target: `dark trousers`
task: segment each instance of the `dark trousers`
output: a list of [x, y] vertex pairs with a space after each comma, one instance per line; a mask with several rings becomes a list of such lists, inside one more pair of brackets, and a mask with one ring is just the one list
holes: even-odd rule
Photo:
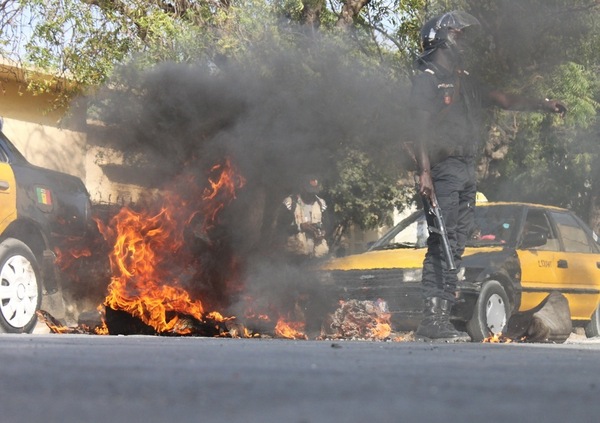
[[[439, 297], [450, 301], [454, 304], [457, 282], [457, 276], [466, 242], [474, 227], [474, 212], [476, 192], [476, 178], [473, 158], [451, 156], [433, 166], [431, 172], [435, 192], [446, 226], [449, 242], [454, 258], [457, 270], [451, 271], [447, 270], [441, 241], [439, 234], [430, 232], [427, 242], [428, 249], [423, 264], [422, 285], [424, 298]], [[427, 221], [429, 226], [434, 226], [434, 220], [426, 208]]]

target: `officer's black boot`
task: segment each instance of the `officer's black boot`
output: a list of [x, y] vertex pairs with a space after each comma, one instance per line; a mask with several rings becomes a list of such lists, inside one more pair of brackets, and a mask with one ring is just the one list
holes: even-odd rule
[[454, 325], [450, 321], [450, 317], [452, 306], [453, 305], [450, 301], [441, 299], [440, 303], [439, 305], [443, 316], [442, 320], [445, 327], [448, 333], [452, 334], [452, 338], [457, 341], [470, 341], [471, 339], [469, 335], [465, 332], [457, 330]]
[[427, 298], [425, 301], [425, 306], [422, 319], [414, 335], [429, 338], [434, 335], [438, 331], [439, 321], [439, 311], [438, 313], [436, 302], [434, 302], [432, 298]]
[[467, 333], [456, 330], [449, 320], [452, 304], [447, 300], [437, 297], [427, 298], [425, 303], [424, 318], [420, 323], [415, 334], [420, 338], [427, 338], [431, 340], [439, 340], [455, 342], [458, 341], [470, 341], [470, 337]]

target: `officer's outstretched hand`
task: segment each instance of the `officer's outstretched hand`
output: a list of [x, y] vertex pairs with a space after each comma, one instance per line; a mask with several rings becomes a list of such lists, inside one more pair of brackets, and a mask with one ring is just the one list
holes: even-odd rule
[[543, 110], [548, 112], [561, 114], [559, 116], [564, 117], [567, 111], [567, 109], [565, 105], [561, 102], [556, 100], [549, 100], [547, 99], [542, 102]]

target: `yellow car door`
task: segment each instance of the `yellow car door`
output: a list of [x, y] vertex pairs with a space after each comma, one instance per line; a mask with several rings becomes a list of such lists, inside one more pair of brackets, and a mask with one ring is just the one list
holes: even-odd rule
[[[530, 208], [527, 213], [523, 235], [522, 246], [517, 251], [521, 266], [521, 282], [522, 288], [521, 303], [519, 311], [529, 310], [536, 306], [553, 290], [558, 289], [564, 284], [561, 280], [561, 274], [558, 262], [558, 254], [560, 254], [560, 244], [557, 234], [550, 222], [547, 213], [542, 209]], [[544, 238], [538, 237], [542, 241], [527, 245], [529, 239], [534, 239], [538, 234], [543, 234]]]
[[557, 288], [559, 284], [559, 279], [556, 270], [556, 253], [553, 251], [541, 251], [530, 249], [528, 250], [520, 250], [517, 252], [521, 265], [522, 276], [521, 281], [522, 289], [521, 302], [519, 311], [529, 310], [539, 305], [549, 292]]
[[581, 222], [568, 212], [551, 211], [550, 214], [554, 222], [563, 244], [563, 251], [557, 254], [556, 261], [558, 278], [560, 282], [559, 290], [568, 298], [572, 320], [589, 320], [597, 306], [600, 299], [600, 254], [590, 235], [590, 231], [585, 228]]

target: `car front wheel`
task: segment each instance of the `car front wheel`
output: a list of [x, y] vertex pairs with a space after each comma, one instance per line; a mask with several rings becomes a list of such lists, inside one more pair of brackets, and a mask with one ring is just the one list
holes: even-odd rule
[[37, 322], [37, 312], [41, 304], [41, 283], [39, 267], [36, 259], [29, 247], [20, 241], [9, 237], [0, 244], [0, 332], [9, 333], [31, 333]]
[[592, 315], [590, 322], [585, 326], [585, 333], [587, 337], [591, 338], [600, 336], [600, 304], [596, 309]]
[[474, 309], [472, 318], [467, 323], [466, 328], [473, 341], [482, 341], [489, 336], [498, 334], [503, 330], [507, 322], [510, 313], [508, 297], [504, 288], [498, 281], [491, 280], [484, 283], [481, 290]]

